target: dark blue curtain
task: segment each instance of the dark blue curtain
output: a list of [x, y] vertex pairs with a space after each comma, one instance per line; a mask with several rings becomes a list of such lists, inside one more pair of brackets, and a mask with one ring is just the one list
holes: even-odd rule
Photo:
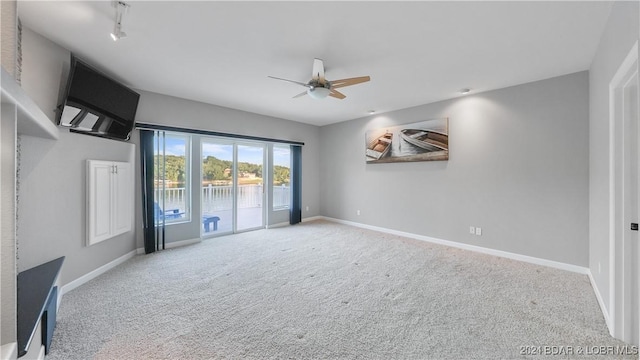
[[143, 222], [144, 246], [146, 255], [156, 251], [156, 245], [154, 196], [154, 131], [148, 130], [140, 130], [140, 145], [142, 180], [142, 200]]
[[290, 224], [296, 224], [301, 222], [302, 204], [301, 200], [302, 188], [302, 174], [301, 176], [302, 169], [301, 146], [291, 145], [291, 189], [290, 220]]

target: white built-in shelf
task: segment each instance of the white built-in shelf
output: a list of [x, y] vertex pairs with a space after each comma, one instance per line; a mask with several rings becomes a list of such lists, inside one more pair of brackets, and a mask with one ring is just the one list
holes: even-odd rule
[[44, 113], [39, 107], [25, 92], [10, 74], [3, 68], [0, 76], [1, 84], [1, 100], [2, 104], [14, 104], [17, 108], [17, 133], [32, 136], [50, 139], [58, 139], [59, 133], [59, 129]]

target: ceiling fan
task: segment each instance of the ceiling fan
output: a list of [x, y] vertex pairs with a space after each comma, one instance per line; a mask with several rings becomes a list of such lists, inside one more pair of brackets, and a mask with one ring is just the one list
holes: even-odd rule
[[308, 94], [311, 97], [315, 99], [321, 99], [330, 96], [339, 99], [343, 99], [347, 96], [335, 89], [370, 81], [370, 77], [368, 76], [356, 77], [330, 81], [325, 78], [323, 60], [315, 58], [313, 65], [312, 79], [306, 83], [272, 76], [267, 76], [270, 78], [289, 82], [303, 86], [308, 89], [292, 98], [297, 98]]

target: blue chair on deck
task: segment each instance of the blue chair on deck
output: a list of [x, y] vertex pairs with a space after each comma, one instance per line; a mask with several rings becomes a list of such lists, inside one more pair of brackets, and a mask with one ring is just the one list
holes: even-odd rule
[[213, 231], [217, 231], [218, 229], [218, 221], [221, 219], [217, 216], [202, 216], [202, 220], [205, 232], [211, 232], [211, 224], [213, 224]]
[[[162, 220], [163, 216], [165, 220], [178, 219], [183, 217], [184, 213], [179, 211], [179, 209], [162, 210], [158, 203], [154, 202], [155, 213], [155, 217], [156, 221]], [[218, 231], [218, 222], [221, 218], [217, 216], [202, 216], [202, 221], [205, 232]], [[213, 223], [213, 229], [210, 227]]]
[[156, 221], [161, 220], [163, 217], [166, 221], [167, 220], [182, 218], [184, 214], [179, 211], [179, 209], [162, 210], [157, 202], [154, 202], [155, 216]]

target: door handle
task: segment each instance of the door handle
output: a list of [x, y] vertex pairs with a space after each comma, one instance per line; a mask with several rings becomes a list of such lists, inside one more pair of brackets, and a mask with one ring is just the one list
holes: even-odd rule
[[634, 231], [638, 231], [638, 223], [631, 223], [630, 229]]

